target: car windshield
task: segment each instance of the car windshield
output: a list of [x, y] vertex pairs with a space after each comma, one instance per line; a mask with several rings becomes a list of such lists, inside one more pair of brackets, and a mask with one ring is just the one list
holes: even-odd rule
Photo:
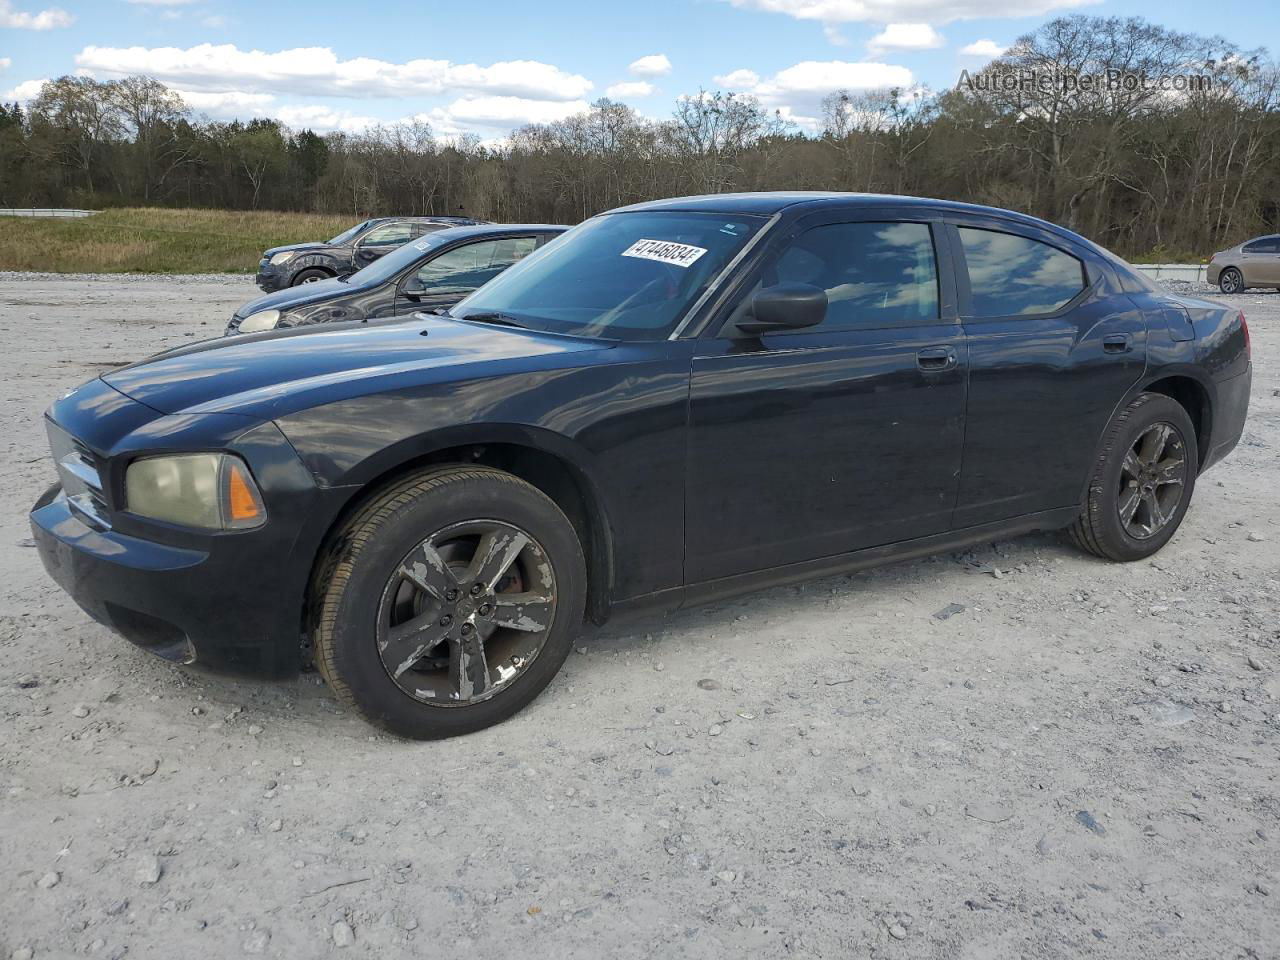
[[373, 261], [347, 278], [349, 284], [360, 286], [381, 284], [395, 277], [403, 270], [407, 269], [433, 251], [449, 243], [453, 235], [453, 230], [441, 230], [400, 246], [378, 259]]
[[351, 241], [363, 230], [373, 222], [371, 221], [364, 221], [352, 227], [329, 240], [328, 243], [332, 245], [342, 245]]
[[584, 222], [490, 281], [449, 311], [461, 319], [493, 314], [533, 329], [591, 337], [626, 340], [665, 339], [716, 276], [764, 224], [765, 217], [666, 211], [637, 211], [603, 215]]

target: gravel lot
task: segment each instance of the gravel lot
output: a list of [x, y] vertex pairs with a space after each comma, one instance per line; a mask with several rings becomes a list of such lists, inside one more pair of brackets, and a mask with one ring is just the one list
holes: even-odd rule
[[1033, 536], [587, 634], [551, 689], [513, 722], [457, 741], [414, 745], [378, 735], [334, 703], [313, 674], [283, 685], [241, 683], [185, 673], [134, 649], [85, 617], [44, 575], [30, 540], [25, 511], [53, 477], [39, 416], [54, 397], [106, 367], [219, 331], [233, 308], [256, 292], [248, 279], [0, 276], [2, 479], [8, 502], [0, 527], [0, 957], [312, 957], [343, 949], [351, 956], [611, 957], [1265, 958], [1280, 954], [1280, 294], [1237, 296], [1250, 318], [1255, 360], [1253, 408], [1242, 446], [1203, 479], [1181, 533], [1154, 561], [1116, 566], [1081, 555], [1055, 536]]

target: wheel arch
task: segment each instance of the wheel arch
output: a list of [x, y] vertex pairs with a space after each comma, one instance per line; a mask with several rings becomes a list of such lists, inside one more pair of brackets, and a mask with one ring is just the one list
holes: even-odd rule
[[1123, 410], [1141, 393], [1148, 392], [1164, 395], [1178, 403], [1186, 410], [1196, 431], [1198, 463], [1201, 472], [1211, 449], [1212, 424], [1214, 408], [1214, 391], [1212, 382], [1195, 367], [1179, 366], [1149, 370], [1116, 404], [1097, 440], [1081, 490], [1081, 503], [1086, 503], [1094, 465], [1102, 453], [1106, 440], [1107, 429], [1117, 415]]
[[401, 442], [360, 464], [340, 481], [353, 491], [316, 543], [303, 608], [303, 631], [306, 636], [314, 583], [336, 537], [354, 513], [386, 486], [414, 473], [449, 465], [481, 465], [500, 469], [527, 482], [550, 498], [565, 514], [577, 533], [587, 567], [587, 615], [593, 622], [603, 623], [609, 615], [614, 577], [614, 538], [606, 503], [582, 452], [568, 439], [541, 429], [524, 426], [494, 427], [484, 431], [450, 429]]
[[1196, 431], [1198, 464], [1202, 466], [1207, 460], [1212, 447], [1211, 442], [1213, 418], [1213, 402], [1210, 386], [1200, 378], [1184, 372], [1156, 376], [1148, 380], [1135, 392], [1147, 392], [1163, 394], [1181, 405], [1188, 414]]

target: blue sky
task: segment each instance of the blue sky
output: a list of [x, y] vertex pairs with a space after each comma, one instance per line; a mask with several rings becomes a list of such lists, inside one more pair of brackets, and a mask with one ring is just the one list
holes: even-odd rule
[[730, 89], [752, 94], [807, 129], [818, 115], [818, 102], [831, 90], [921, 83], [936, 89], [954, 84], [962, 68], [980, 67], [999, 49], [1051, 17], [1072, 12], [1147, 17], [1176, 30], [1221, 33], [1241, 46], [1276, 46], [1279, 30], [1272, 0], [1220, 0], [1212, 5], [1171, 0], [1157, 7], [1135, 0], [650, 0], [639, 3], [574, 0], [568, 2], [333, 0], [0, 0], [0, 98], [27, 100], [43, 79], [78, 71], [104, 80], [127, 73], [150, 73], [181, 92], [192, 107], [215, 118], [275, 116], [298, 128], [358, 130], [373, 123], [421, 118], [442, 136], [471, 132], [489, 141], [524, 122], [557, 120], [605, 94], [631, 105], [648, 117], [667, 117], [676, 98], [703, 89]]

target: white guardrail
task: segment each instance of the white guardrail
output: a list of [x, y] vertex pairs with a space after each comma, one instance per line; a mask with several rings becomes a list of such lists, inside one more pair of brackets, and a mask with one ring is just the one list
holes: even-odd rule
[[46, 218], [77, 218], [93, 216], [100, 211], [93, 210], [58, 208], [0, 208], [0, 216]]
[[1207, 266], [1203, 264], [1131, 264], [1135, 269], [1154, 279], [1169, 279], [1205, 282]]

